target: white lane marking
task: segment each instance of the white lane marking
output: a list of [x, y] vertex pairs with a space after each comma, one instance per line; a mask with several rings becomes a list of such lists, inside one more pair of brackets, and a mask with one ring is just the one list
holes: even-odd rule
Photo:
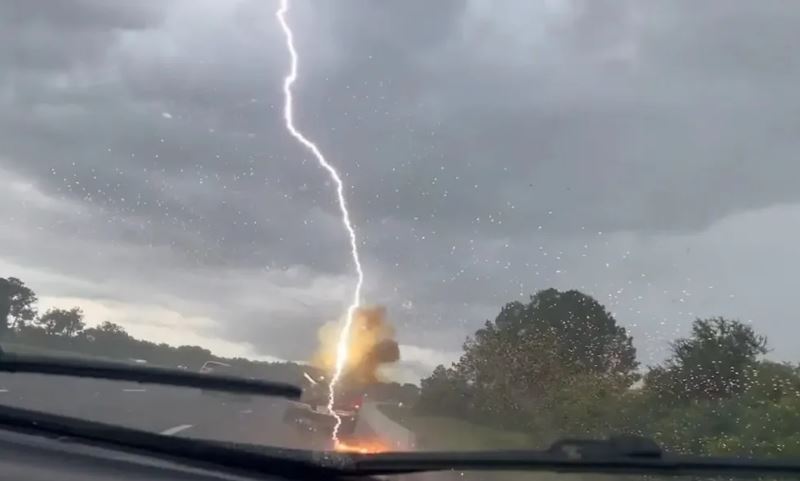
[[125, 388], [124, 387], [123, 392], [146, 392], [146, 389], [144, 388]]
[[250, 414], [254, 411], [251, 409], [246, 409], [239, 412], [242, 414]]
[[170, 436], [191, 428], [194, 426], [190, 424], [184, 424], [182, 425], [178, 425], [167, 429], [161, 432], [160, 434]]
[[9, 390], [4, 388], [0, 388], [0, 393], [4, 393], [9, 392]]

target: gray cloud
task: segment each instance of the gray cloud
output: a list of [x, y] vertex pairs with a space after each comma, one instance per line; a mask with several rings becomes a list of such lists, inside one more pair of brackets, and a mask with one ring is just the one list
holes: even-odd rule
[[[505, 302], [551, 285], [584, 288], [608, 303], [637, 334], [642, 350], [654, 353], [696, 313], [714, 314], [714, 303], [681, 294], [695, 283], [720, 284], [731, 256], [749, 253], [744, 236], [769, 237], [770, 231], [753, 232], [748, 224], [775, 227], [774, 211], [797, 203], [800, 166], [794, 159], [799, 106], [794, 90], [800, 67], [792, 54], [800, 8], [788, 2], [763, 4], [741, 0], [700, 5], [683, 0], [648, 6], [632, 1], [512, 2], [500, 9], [486, 0], [382, 3], [333, 1], [293, 4], [290, 16], [301, 55], [301, 76], [297, 86], [297, 121], [342, 171], [364, 250], [368, 301], [387, 303], [403, 344], [456, 352], [465, 336]], [[280, 85], [288, 61], [271, 2], [173, 1], [167, 2], [73, 2], [42, 11], [20, 1], [0, 2], [0, 26], [10, 48], [0, 54], [0, 160], [7, 201], [2, 211], [3, 267], [30, 271], [49, 296], [163, 305], [188, 316], [207, 317], [214, 322], [192, 327], [212, 339], [251, 343], [260, 353], [295, 358], [311, 351], [317, 326], [341, 314], [353, 276], [327, 176], [282, 128]], [[750, 283], [733, 281], [727, 289], [735, 298], [710, 296], [725, 312], [781, 317], [781, 309], [741, 299]], [[708, 248], [709, 237], [724, 243], [713, 257]], [[684, 253], [701, 248], [710, 259]]]

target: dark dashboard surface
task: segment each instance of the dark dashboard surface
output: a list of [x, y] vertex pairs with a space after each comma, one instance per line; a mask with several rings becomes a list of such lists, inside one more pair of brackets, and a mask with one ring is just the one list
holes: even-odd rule
[[58, 439], [6, 431], [0, 431], [0, 480], [29, 481], [76, 481], [113, 480], [124, 481], [193, 480], [208, 481], [266, 479], [281, 479], [260, 476], [254, 477], [243, 474], [228, 473], [207, 468], [190, 466], [173, 461], [82, 444], [69, 439]]

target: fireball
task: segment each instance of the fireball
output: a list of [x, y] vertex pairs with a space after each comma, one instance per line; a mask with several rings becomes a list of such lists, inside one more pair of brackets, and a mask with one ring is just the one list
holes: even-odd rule
[[[348, 354], [344, 372], [349, 381], [364, 384], [374, 383], [380, 380], [380, 367], [384, 364], [397, 362], [399, 358], [399, 348], [397, 343], [394, 339], [395, 333], [394, 329], [389, 323], [386, 316], [386, 309], [380, 305], [373, 307], [360, 307], [354, 315], [348, 350]], [[312, 361], [312, 365], [330, 373], [334, 370], [336, 363], [336, 353], [338, 338], [341, 328], [341, 323], [332, 322], [323, 325], [319, 332], [319, 348]]]

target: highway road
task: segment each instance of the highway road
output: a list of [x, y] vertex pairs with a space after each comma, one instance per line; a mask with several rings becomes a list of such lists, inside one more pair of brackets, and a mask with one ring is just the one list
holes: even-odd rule
[[205, 393], [195, 389], [100, 380], [37, 375], [0, 373], [0, 404], [115, 424], [171, 435], [305, 449], [323, 449], [327, 440], [311, 439], [283, 422], [283, 416], [289, 402], [283, 399], [254, 396], [238, 398], [225, 393]]
[[[36, 410], [140, 429], [169, 435], [300, 449], [331, 449], [329, 439], [304, 435], [293, 426], [283, 423], [283, 417], [291, 401], [277, 398], [253, 396], [243, 400], [235, 400], [224, 393], [205, 393], [194, 389], [100, 380], [26, 374], [0, 373], [0, 404]], [[460, 473], [429, 473], [390, 478], [402, 481], [452, 481], [465, 479]], [[358, 432], [367, 433], [372, 429], [365, 424], [355, 427]], [[480, 480], [490, 479], [483, 475]]]

